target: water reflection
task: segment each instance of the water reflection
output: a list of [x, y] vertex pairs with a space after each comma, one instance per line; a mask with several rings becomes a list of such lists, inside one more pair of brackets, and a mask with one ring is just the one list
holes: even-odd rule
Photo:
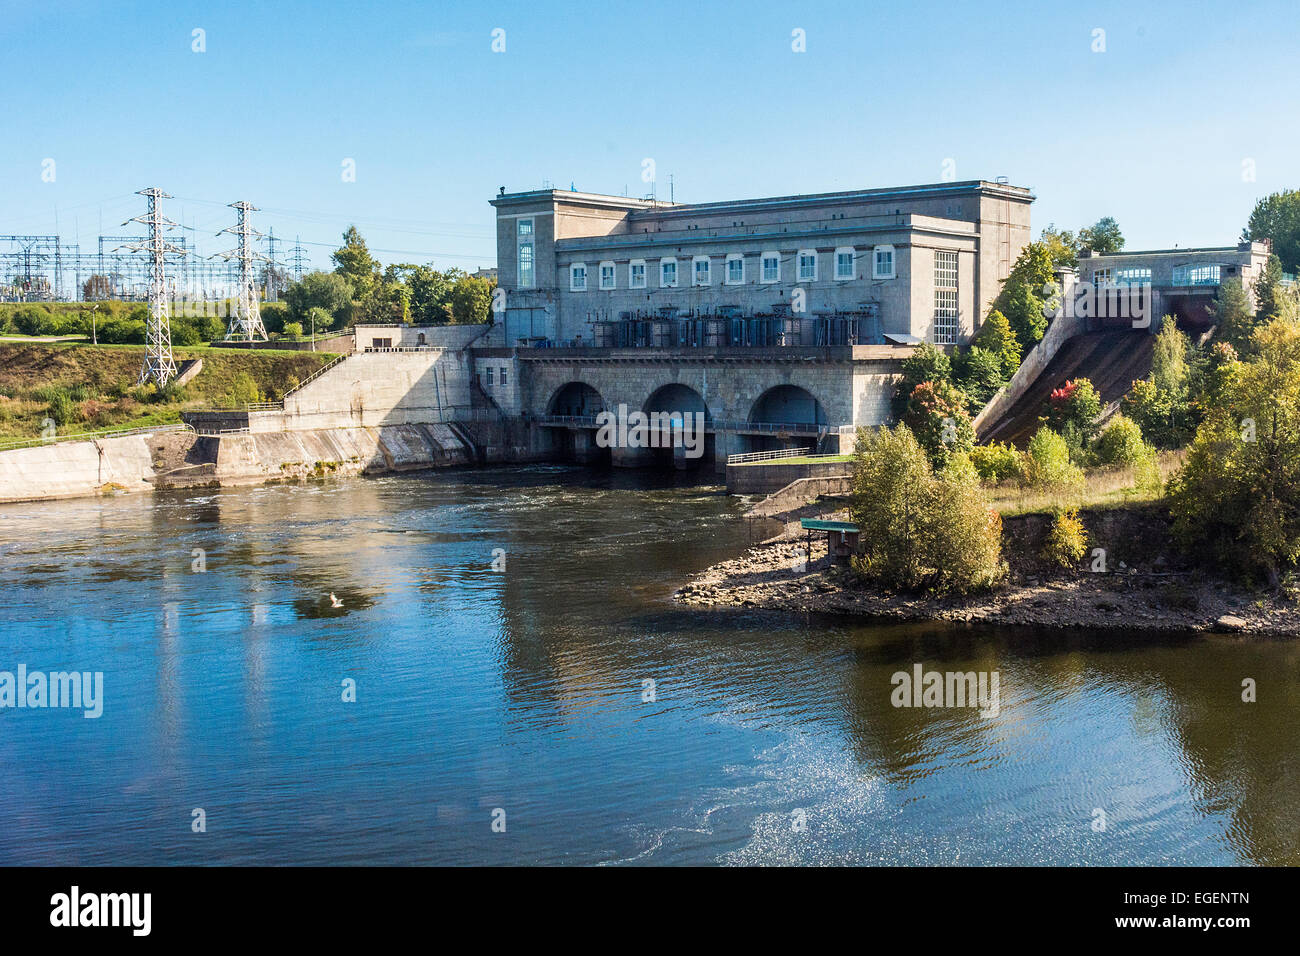
[[[746, 546], [754, 535], [733, 499], [673, 476], [539, 468], [223, 490], [0, 509], [1, 666], [103, 668], [109, 690], [104, 719], [84, 722], [56, 712], [0, 713], [0, 860], [90, 862], [453, 862], [1300, 863], [1296, 723], [1300, 645], [1185, 636], [1143, 640], [1108, 634], [922, 625], [884, 626], [733, 610], [695, 611], [673, 606], [668, 596], [689, 574]], [[892, 674], [918, 663], [932, 670], [999, 672], [1001, 712], [891, 706]], [[202, 842], [178, 839], [196, 805], [220, 822]], [[509, 815], [507, 835], [492, 835], [488, 816], [499, 807]], [[1258, 681], [1258, 703], [1241, 702], [1242, 679]], [[340, 699], [343, 679], [356, 679], [357, 703]], [[207, 569], [193, 571], [193, 550], [202, 549]], [[1099, 808], [1109, 823], [1102, 833], [1091, 826]]]

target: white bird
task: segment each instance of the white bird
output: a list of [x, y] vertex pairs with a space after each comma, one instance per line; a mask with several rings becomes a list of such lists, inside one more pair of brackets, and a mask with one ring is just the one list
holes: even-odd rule
[[332, 608], [339, 608], [343, 607], [343, 602], [335, 596], [335, 595], [332, 591], [329, 596], [331, 603]]

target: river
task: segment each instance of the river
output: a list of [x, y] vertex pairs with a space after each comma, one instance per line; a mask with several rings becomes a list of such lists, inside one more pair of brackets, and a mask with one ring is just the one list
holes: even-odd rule
[[[0, 708], [0, 864], [128, 864], [1295, 864], [1300, 863], [1300, 643], [854, 622], [675, 606], [670, 593], [698, 570], [741, 551], [754, 535], [737, 500], [667, 475], [541, 466], [80, 500], [0, 507], [0, 670], [103, 672], [102, 717], [67, 708]], [[1001, 700], [995, 717], [968, 708], [895, 708], [891, 676], [919, 664], [934, 670], [998, 672]], [[1242, 702], [1244, 678], [1257, 681], [1257, 702]]]

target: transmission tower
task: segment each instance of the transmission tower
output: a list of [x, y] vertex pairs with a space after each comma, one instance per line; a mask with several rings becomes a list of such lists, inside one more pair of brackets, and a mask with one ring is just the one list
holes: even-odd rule
[[276, 259], [275, 250], [277, 241], [275, 237], [273, 228], [271, 228], [266, 238], [267, 250], [266, 267], [264, 272], [266, 296], [267, 301], [278, 301], [278, 288], [280, 279], [278, 270], [282, 264]]
[[254, 238], [261, 238], [262, 234], [252, 229], [248, 214], [258, 209], [245, 201], [227, 204], [238, 211], [237, 225], [222, 230], [218, 235], [226, 233], [237, 235], [240, 241], [239, 248], [216, 254], [227, 261], [238, 259], [240, 268], [239, 273], [236, 313], [231, 320], [225, 341], [266, 341], [268, 337], [260, 317], [254, 270], [254, 261], [267, 259], [253, 251], [252, 244]]
[[141, 223], [149, 228], [149, 238], [125, 248], [150, 254], [148, 285], [149, 319], [146, 332], [146, 354], [139, 378], [139, 385], [152, 381], [159, 387], [166, 385], [178, 372], [172, 354], [169, 321], [169, 308], [165, 274], [165, 257], [169, 254], [183, 256], [186, 250], [164, 239], [163, 232], [178, 225], [160, 214], [159, 200], [173, 198], [158, 187], [150, 187], [136, 193], [148, 197], [148, 210], [145, 216], [133, 218], [127, 221]]
[[292, 263], [295, 281], [301, 281], [304, 273], [304, 263], [308, 260], [298, 237], [296, 236], [294, 245], [291, 254], [287, 260]]

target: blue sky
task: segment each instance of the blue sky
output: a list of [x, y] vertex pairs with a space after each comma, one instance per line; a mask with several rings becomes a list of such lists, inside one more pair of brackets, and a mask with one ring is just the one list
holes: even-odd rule
[[[1293, 3], [712, 3], [351, 3], [315, 2], [100, 3], [6, 2], [0, 26], [9, 97], [0, 156], [0, 233], [50, 233], [79, 238], [84, 252], [144, 207], [134, 190], [156, 184], [177, 197], [164, 211], [192, 228], [205, 254], [232, 244], [211, 235], [234, 219], [224, 203], [243, 198], [262, 208], [254, 224], [291, 240], [297, 234], [320, 266], [348, 223], [355, 221], [380, 259], [474, 268], [495, 262], [492, 195], [553, 184], [596, 192], [643, 194], [642, 160], [655, 160], [658, 195], [692, 202], [941, 181], [946, 159], [959, 179], [1005, 177], [1035, 190], [1034, 233], [1050, 222], [1072, 229], [1113, 214], [1133, 248], [1234, 243], [1257, 197], [1300, 183], [1299, 15]], [[493, 29], [505, 29], [505, 53], [491, 52]], [[807, 52], [793, 53], [791, 32], [805, 30]], [[206, 53], [191, 51], [195, 28], [205, 30]], [[356, 182], [342, 182], [343, 160], [355, 160]], [[55, 182], [41, 181], [44, 159], [55, 159]], [[1105, 30], [1105, 52], [1092, 52], [1097, 28]], [[1256, 181], [1242, 181], [1245, 161], [1253, 162]]]

